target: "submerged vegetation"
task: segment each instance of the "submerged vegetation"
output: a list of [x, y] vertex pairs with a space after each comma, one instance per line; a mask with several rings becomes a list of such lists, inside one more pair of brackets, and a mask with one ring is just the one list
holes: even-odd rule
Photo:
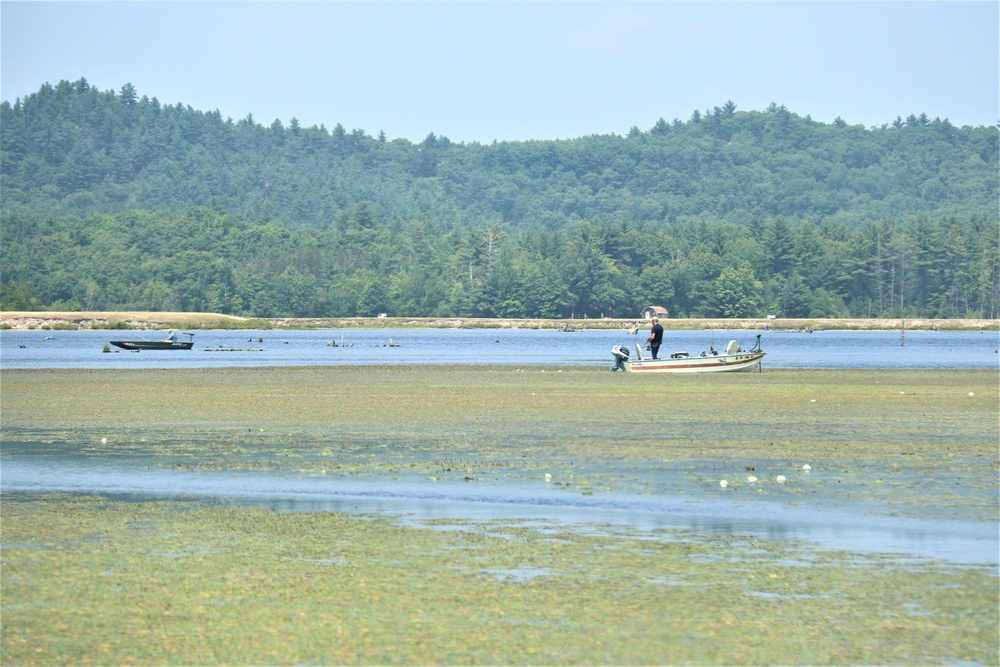
[[582, 531], [515, 521], [440, 521], [425, 527], [402, 527], [387, 519], [361, 519], [335, 513], [292, 513], [180, 503], [130, 504], [94, 497], [8, 497], [2, 497], [4, 597], [0, 659], [4, 664], [554, 664], [995, 664], [997, 657], [997, 599], [995, 575], [979, 569], [823, 552], [736, 536], [707, 537], [685, 532], [658, 531], [643, 535], [607, 527]]
[[107, 457], [140, 465], [185, 470], [269, 470], [352, 477], [474, 480], [483, 483], [541, 479], [546, 472], [567, 492], [699, 493], [749, 466], [764, 480], [811, 464], [814, 472], [788, 485], [734, 483], [730, 493], [788, 499], [822, 497], [826, 503], [870, 503], [881, 511], [984, 520], [997, 511], [995, 494], [998, 387], [994, 371], [839, 371], [775, 370], [759, 373], [659, 377], [623, 376], [592, 368], [379, 366], [351, 367], [0, 371], [5, 441], [60, 445], [90, 457]]
[[[128, 502], [107, 497], [3, 493], [3, 609], [0, 660], [3, 664], [665, 664], [995, 664], [998, 657], [997, 567], [826, 551], [795, 542], [664, 529], [644, 531], [595, 523], [575, 528], [536, 521], [442, 519], [400, 526], [392, 517], [350, 516], [333, 512], [280, 512], [203, 500]], [[260, 368], [118, 371], [94, 370], [0, 371], [3, 451], [94, 458], [137, 470], [153, 467], [179, 476], [216, 471], [281, 472], [330, 480], [362, 477], [391, 488], [399, 479], [429, 487], [447, 480], [476, 486], [541, 485], [572, 496], [627, 493], [670, 495], [697, 504], [704, 499], [753, 500], [956, 521], [996, 520], [998, 385], [993, 371], [773, 371], [753, 374], [652, 378], [581, 368], [485, 367]]]

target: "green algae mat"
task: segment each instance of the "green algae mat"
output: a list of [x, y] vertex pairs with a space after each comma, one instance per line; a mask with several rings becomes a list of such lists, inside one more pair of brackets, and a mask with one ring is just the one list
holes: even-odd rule
[[[4, 492], [0, 497], [0, 664], [134, 664], [995, 664], [1000, 663], [997, 567], [825, 550], [782, 540], [604, 525], [578, 529], [536, 521], [452, 519], [402, 525], [392, 517], [321, 512], [283, 512], [194, 501], [127, 502], [104, 497]], [[1, 450], [84, 457], [123, 465], [177, 471], [256, 471], [364, 478], [388, 485], [403, 479], [432, 485], [445, 479], [492, 486], [535, 483], [573, 495], [632, 493], [705, 499], [721, 497], [842, 508], [877, 515], [982, 522], [997, 521], [998, 373], [967, 371], [770, 371], [748, 374], [649, 378], [589, 368], [525, 367], [354, 367], [350, 368], [0, 371]]]

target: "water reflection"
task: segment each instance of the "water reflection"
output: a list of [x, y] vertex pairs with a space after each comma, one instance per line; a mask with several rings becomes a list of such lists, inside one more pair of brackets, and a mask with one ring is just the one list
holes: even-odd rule
[[4, 493], [43, 492], [100, 493], [130, 501], [185, 498], [227, 503], [243, 503], [284, 511], [332, 511], [400, 516], [400, 521], [516, 519], [556, 523], [596, 530], [599, 524], [618, 525], [641, 530], [680, 530], [749, 536], [761, 539], [806, 542], [827, 549], [931, 558], [967, 564], [997, 564], [1000, 528], [993, 522], [941, 521], [871, 515], [765, 501], [700, 498], [612, 493], [585, 496], [543, 485], [518, 484], [487, 486], [476, 483], [365, 480], [243, 472], [204, 472], [144, 469], [90, 460], [15, 455], [5, 454], [0, 479]]

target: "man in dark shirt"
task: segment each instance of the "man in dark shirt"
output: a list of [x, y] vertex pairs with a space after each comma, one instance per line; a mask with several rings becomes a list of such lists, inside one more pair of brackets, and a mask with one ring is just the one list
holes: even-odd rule
[[658, 351], [662, 341], [663, 329], [659, 322], [658, 318], [652, 318], [652, 324], [651, 333], [647, 340], [649, 344], [653, 359], [657, 359]]

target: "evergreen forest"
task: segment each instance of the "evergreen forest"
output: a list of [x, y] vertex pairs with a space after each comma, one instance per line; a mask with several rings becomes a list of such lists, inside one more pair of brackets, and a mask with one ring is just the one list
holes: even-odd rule
[[546, 141], [457, 143], [430, 132], [420, 143], [341, 127], [301, 127], [295, 118], [263, 124], [249, 115], [239, 121], [139, 94], [131, 84], [103, 92], [81, 80], [43, 86], [26, 98], [0, 104], [0, 308], [7, 310], [112, 310], [205, 311], [255, 317], [423, 316], [428, 317], [635, 317], [645, 305], [664, 305], [674, 317], [999, 317], [1000, 307], [1000, 135], [997, 127], [956, 127], [946, 120], [913, 114], [878, 127], [816, 122], [775, 103], [763, 111], [739, 111], [733, 102], [626, 133]]

